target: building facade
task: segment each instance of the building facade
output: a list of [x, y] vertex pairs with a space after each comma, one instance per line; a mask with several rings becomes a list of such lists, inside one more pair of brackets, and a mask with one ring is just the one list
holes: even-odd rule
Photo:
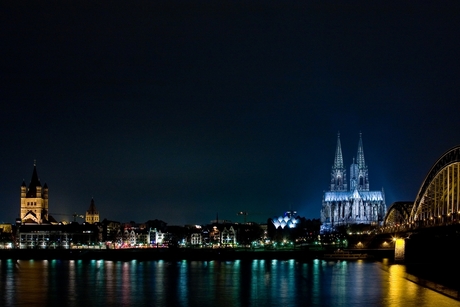
[[48, 214], [49, 210], [48, 205], [48, 187], [46, 182], [42, 188], [38, 175], [36, 167], [36, 163], [34, 161], [34, 167], [32, 177], [28, 188], [24, 180], [21, 186], [20, 211], [20, 218], [22, 224], [48, 224]]
[[362, 138], [361, 132], [360, 134], [356, 160], [354, 158], [350, 168], [350, 175], [349, 186], [347, 183], [347, 174], [343, 161], [342, 151], [340, 139], [340, 134], [338, 134], [334, 163], [332, 167], [331, 175], [331, 179], [329, 191], [324, 192], [322, 203], [321, 215], [322, 229], [324, 230], [331, 229], [337, 226], [352, 224], [365, 224], [378, 225], [382, 223], [386, 212], [386, 208], [384, 191], [370, 191], [369, 182], [368, 168], [365, 163]]

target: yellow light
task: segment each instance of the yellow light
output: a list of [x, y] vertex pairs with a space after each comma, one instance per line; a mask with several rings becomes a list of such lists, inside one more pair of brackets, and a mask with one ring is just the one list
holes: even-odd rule
[[405, 240], [401, 238], [397, 238], [395, 242], [395, 260], [397, 261], [404, 260], [405, 252]]

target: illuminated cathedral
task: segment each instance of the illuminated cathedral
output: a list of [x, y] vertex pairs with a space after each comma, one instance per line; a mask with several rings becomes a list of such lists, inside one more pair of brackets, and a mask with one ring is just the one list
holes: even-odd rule
[[322, 229], [332, 229], [337, 226], [352, 224], [366, 224], [377, 225], [381, 224], [386, 213], [386, 208], [384, 191], [369, 191], [369, 185], [368, 168], [365, 163], [362, 138], [361, 132], [360, 134], [356, 159], [354, 159], [350, 167], [350, 177], [349, 186], [347, 183], [346, 169], [344, 166], [340, 138], [340, 134], [338, 134], [334, 163], [332, 167], [330, 189], [324, 193], [322, 203], [321, 215]]

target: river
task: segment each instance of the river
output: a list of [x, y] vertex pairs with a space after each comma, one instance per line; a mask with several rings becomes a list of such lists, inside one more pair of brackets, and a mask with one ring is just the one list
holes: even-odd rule
[[422, 286], [409, 280], [403, 265], [364, 261], [336, 261], [314, 260], [303, 262], [291, 260], [175, 261], [157, 261], [57, 260], [0, 260], [1, 279], [0, 298], [0, 306], [220, 306], [359, 306], [437, 306], [460, 306], [459, 301]]

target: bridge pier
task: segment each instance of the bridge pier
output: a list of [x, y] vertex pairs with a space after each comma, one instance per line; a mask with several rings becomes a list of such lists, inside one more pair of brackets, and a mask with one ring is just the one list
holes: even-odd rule
[[399, 238], [395, 240], [394, 260], [396, 262], [403, 262], [405, 261], [406, 247], [406, 239], [402, 238]]
[[405, 239], [405, 251], [404, 262], [409, 263], [424, 263], [437, 264], [437, 265], [449, 263], [453, 264], [457, 262], [460, 256], [460, 251], [458, 248], [460, 245], [460, 237], [459, 226], [455, 227], [442, 227], [426, 229], [410, 236], [409, 238]]

